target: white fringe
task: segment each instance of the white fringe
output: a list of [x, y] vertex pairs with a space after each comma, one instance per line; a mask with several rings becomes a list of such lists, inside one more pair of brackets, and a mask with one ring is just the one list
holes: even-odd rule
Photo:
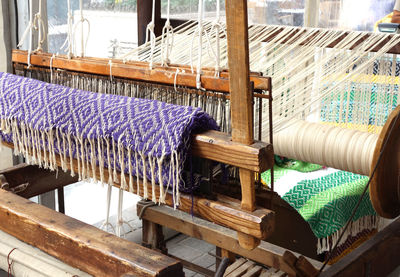
[[[57, 159], [59, 159], [62, 170], [66, 171], [69, 165], [71, 176], [78, 175], [79, 180], [83, 180], [92, 178], [93, 182], [99, 181], [103, 183], [107, 180], [107, 184], [119, 183], [122, 189], [134, 192], [133, 163], [135, 163], [136, 175], [136, 194], [140, 194], [140, 190], [143, 189], [143, 196], [146, 200], [150, 197], [148, 189], [148, 182], [151, 182], [151, 200], [156, 203], [165, 203], [166, 195], [171, 185], [174, 208], [178, 206], [180, 202], [180, 194], [179, 190], [180, 176], [180, 165], [182, 162], [182, 158], [177, 151], [173, 151], [169, 162], [170, 168], [170, 177], [167, 184], [167, 188], [164, 188], [165, 179], [162, 173], [165, 162], [165, 155], [164, 151], [160, 157], [154, 157], [151, 153], [147, 156], [142, 152], [131, 149], [126, 149], [120, 141], [121, 136], [118, 142], [112, 141], [112, 146], [108, 139], [86, 139], [81, 135], [63, 134], [60, 128], [45, 130], [39, 130], [30, 125], [25, 124], [13, 119], [0, 119], [0, 129], [5, 135], [11, 132], [14, 145], [14, 153], [23, 155], [29, 164], [35, 164], [43, 168], [58, 171]], [[117, 166], [117, 161], [119, 162], [121, 171], [121, 179], [118, 181]], [[158, 198], [156, 194], [156, 182], [158, 178], [160, 196]], [[98, 180], [96, 173], [96, 165], [98, 165], [100, 175]], [[127, 182], [125, 170], [127, 169], [129, 173], [129, 183]], [[73, 159], [77, 159], [76, 172], [74, 169]], [[108, 179], [106, 179], [105, 166], [107, 165], [108, 171]], [[73, 147], [74, 143], [76, 152], [74, 158]], [[142, 188], [140, 188], [140, 177], [142, 180]], [[114, 158], [111, 162], [111, 151]], [[150, 181], [147, 172], [150, 172]], [[106, 153], [106, 160], [103, 158]], [[142, 173], [138, 170], [141, 169]]]
[[[345, 243], [347, 238], [350, 236], [355, 236], [361, 232], [366, 230], [379, 229], [380, 225], [380, 216], [368, 215], [361, 218], [351, 223], [350, 224], [338, 246], [340, 246]], [[337, 242], [340, 236], [344, 229], [344, 227], [334, 233], [330, 236], [323, 238], [318, 238], [317, 245], [317, 253], [320, 254], [324, 252], [331, 251], [334, 246]]]

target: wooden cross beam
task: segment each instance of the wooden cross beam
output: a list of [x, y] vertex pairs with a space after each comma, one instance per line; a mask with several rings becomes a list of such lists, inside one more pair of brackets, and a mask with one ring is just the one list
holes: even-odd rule
[[175, 260], [159, 253], [120, 238], [89, 225], [18, 196], [10, 192], [0, 189], [0, 229], [17, 238], [36, 247], [70, 265], [95, 276], [184, 276], [182, 265]]

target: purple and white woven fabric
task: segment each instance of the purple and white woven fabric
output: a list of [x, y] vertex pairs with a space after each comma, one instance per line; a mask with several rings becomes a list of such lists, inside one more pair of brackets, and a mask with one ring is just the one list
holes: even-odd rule
[[[60, 160], [62, 169], [72, 168], [71, 175], [78, 174], [80, 179], [92, 178], [96, 180], [95, 167], [100, 167], [100, 182], [119, 182], [123, 189], [127, 188], [131, 191], [143, 189], [144, 197], [148, 199], [147, 183], [152, 182], [152, 200], [156, 202], [164, 202], [166, 187], [172, 189], [175, 203], [179, 205], [179, 191], [189, 192], [193, 189], [190, 184], [184, 184], [181, 177], [186, 154], [189, 149], [191, 133], [218, 128], [214, 120], [198, 108], [168, 104], [158, 101], [89, 92], [4, 73], [0, 73], [0, 128], [2, 140], [13, 143], [16, 152], [24, 155], [28, 163], [55, 170], [57, 156]], [[155, 198], [156, 183], [160, 184], [160, 199]], [[144, 180], [142, 189], [136, 179]], [[74, 163], [77, 163], [78, 172], [74, 172]], [[111, 169], [106, 177], [105, 168]], [[128, 182], [125, 181], [125, 174], [129, 175]], [[117, 172], [122, 172], [120, 181]]]

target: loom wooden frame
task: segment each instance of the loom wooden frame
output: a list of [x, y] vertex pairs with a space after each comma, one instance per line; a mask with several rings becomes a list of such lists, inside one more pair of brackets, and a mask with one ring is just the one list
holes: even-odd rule
[[[263, 142], [256, 141], [249, 145], [233, 141], [229, 135], [215, 131], [209, 131], [194, 136], [192, 140], [192, 150], [194, 155], [228, 164], [253, 172], [262, 172], [272, 167], [273, 163], [273, 151], [272, 146]], [[229, 221], [220, 219], [219, 213], [211, 212], [221, 206], [220, 211], [230, 209], [215, 203], [208, 206], [203, 203], [205, 201], [194, 197], [194, 211], [197, 212], [197, 206], [204, 207], [199, 210], [204, 212], [202, 216], [216, 222], [232, 228], [240, 232], [245, 239], [249, 235], [254, 236], [256, 240], [265, 239], [272, 229], [273, 223], [273, 213], [265, 209], [259, 209], [255, 212], [255, 207], [247, 211], [239, 211], [238, 217], [234, 211], [227, 213], [238, 220]], [[112, 72], [113, 76], [129, 79], [144, 81], [152, 81], [156, 83], [169, 84], [175, 81], [173, 70], [169, 68], [162, 68], [150, 70], [148, 63], [138, 62], [126, 64], [121, 61], [113, 62], [114, 66]], [[108, 59], [92, 58], [69, 59], [65, 57], [61, 57], [52, 61], [53, 70], [59, 69], [64, 70], [75, 70], [72, 72], [82, 72], [107, 76], [109, 72]], [[207, 89], [229, 90], [229, 74], [223, 71], [222, 78], [215, 78], [212, 73], [206, 72], [202, 79], [202, 85]], [[42, 53], [31, 54], [31, 70], [36, 68], [50, 68], [51, 55]], [[13, 50], [13, 56], [14, 69], [27, 67], [28, 51]], [[271, 87], [271, 78], [253, 75], [255, 84], [259, 84], [258, 88], [263, 90]], [[185, 197], [178, 208], [191, 212], [191, 197]], [[177, 78], [176, 85], [191, 86], [190, 82]], [[173, 205], [172, 197], [168, 197], [166, 201], [168, 205]], [[203, 82], [209, 77], [215, 82]], [[195, 74], [191, 74], [191, 81], [195, 81]], [[158, 69], [160, 75], [154, 74]], [[245, 246], [254, 248], [256, 245]], [[11, 144], [6, 144], [11, 148]], [[223, 86], [219, 86], [220, 82]]]
[[[230, 45], [235, 44], [235, 39], [239, 38], [247, 32], [243, 30], [247, 23], [246, 1], [242, 0], [227, 0], [231, 5], [238, 4], [239, 8], [235, 7], [236, 11], [231, 9], [231, 13], [235, 15], [240, 15], [230, 25], [229, 23], [231, 30], [227, 32], [234, 35], [236, 30], [239, 34]], [[236, 102], [235, 97], [245, 97], [250, 100], [249, 94], [243, 92], [248, 90], [251, 84], [247, 81], [244, 86], [237, 77], [241, 77], [247, 80], [249, 79], [250, 74], [247, 68], [239, 68], [240, 64], [233, 67], [238, 71], [232, 74], [230, 86], [235, 90], [236, 95], [232, 96], [232, 101]], [[247, 115], [242, 120], [235, 120], [237, 125], [242, 126], [244, 124], [248, 126], [244, 128], [238, 128], [244, 131], [233, 136], [234, 141], [235, 140], [246, 142], [249, 144], [253, 143], [250, 133], [245, 131], [250, 129], [248, 117], [251, 113], [247, 107], [241, 113]], [[349, 262], [347, 258], [341, 268], [341, 271], [333, 272], [333, 274], [327, 274], [327, 276], [338, 276], [338, 272], [342, 274], [349, 271], [349, 266], [356, 264], [359, 266], [364, 266], [367, 270], [369, 269], [359, 262], [366, 258], [363, 256], [371, 257], [370, 250], [361, 253], [362, 257], [353, 259]], [[245, 183], [245, 189], [249, 189], [252, 190], [252, 186], [254, 186], [254, 179], [248, 169], [243, 168], [241, 174], [242, 184]], [[235, 47], [234, 53], [229, 55], [231, 61], [233, 56], [235, 56], [246, 66], [246, 58], [245, 56], [249, 49], [240, 49], [240, 47]], [[245, 209], [252, 210], [255, 206], [255, 202], [254, 191], [252, 195], [250, 192], [250, 197], [241, 202]], [[390, 230], [393, 234], [393, 229], [398, 232], [396, 237], [395, 245], [391, 239], [390, 244], [396, 246], [390, 249], [392, 254], [398, 252], [399, 247], [398, 243], [399, 233], [398, 235], [399, 226], [398, 221]], [[281, 268], [285, 268], [288, 273], [292, 275], [297, 269], [290, 266], [286, 260], [280, 265], [277, 267]], [[257, 240], [251, 239], [253, 238], [244, 236], [243, 238], [247, 240], [251, 246], [257, 245]], [[279, 256], [272, 256], [272, 266], [276, 266], [276, 258], [281, 259], [283, 255]], [[138, 0], [138, 5], [145, 3], [148, 3], [152, 1]], [[380, 253], [387, 253], [391, 252], [381, 248], [379, 248]], [[188, 225], [193, 226], [190, 228], [196, 228], [196, 224], [188, 222]], [[238, 105], [232, 109], [237, 110], [243, 108]], [[236, 251], [248, 251], [239, 247]], [[200, 236], [202, 239], [201, 233], [195, 233], [194, 236]], [[381, 244], [378, 240], [372, 247]], [[37, 222], [39, 227], [44, 222]], [[241, 235], [239, 232], [238, 236], [239, 240]], [[385, 244], [388, 245], [388, 243], [385, 239]], [[247, 99], [244, 103], [249, 103]], [[353, 267], [351, 272], [355, 272]], [[336, 267], [331, 267], [330, 269], [332, 273], [332, 268]], [[271, 252], [267, 249], [267, 253]], [[392, 265], [396, 262], [392, 261]], [[379, 257], [379, 252], [378, 255], [374, 255]], [[206, 204], [207, 207], [210, 204]]]
[[[62, 70], [108, 76], [116, 77], [169, 85], [173, 85], [196, 88], [196, 73], [192, 73], [187, 66], [179, 65], [172, 65], [165, 67], [155, 64], [151, 70], [148, 62], [133, 61], [125, 62], [123, 60], [113, 59], [110, 67], [109, 59], [102, 58], [78, 57], [71, 59], [64, 55], [59, 55], [52, 58], [52, 54], [40, 52], [31, 53], [31, 65], [38, 67], [48, 68], [52, 67], [55, 70]], [[216, 77], [213, 69], [204, 68], [201, 80], [203, 89], [225, 93], [229, 93], [229, 72], [225, 71], [221, 72], [220, 77]], [[250, 79], [254, 85], [254, 90], [271, 91], [271, 78], [262, 76], [258, 73], [251, 73]], [[14, 49], [12, 52], [12, 60], [14, 64], [27, 64], [28, 56], [28, 51]], [[268, 95], [256, 93], [256, 97], [270, 98]], [[177, 69], [185, 69], [185, 73], [176, 73]]]

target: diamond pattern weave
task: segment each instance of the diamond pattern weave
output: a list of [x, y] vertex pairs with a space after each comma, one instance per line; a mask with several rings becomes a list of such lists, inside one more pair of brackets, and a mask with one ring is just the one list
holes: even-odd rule
[[[71, 171], [72, 174], [78, 174], [81, 179], [94, 177], [95, 164], [100, 168], [100, 182], [119, 182], [124, 186], [133, 190], [134, 183], [141, 189], [133, 176], [143, 179], [144, 184], [150, 184], [160, 183], [160, 194], [164, 194], [163, 186], [173, 189], [176, 203], [179, 203], [179, 191], [192, 191], [190, 184], [184, 184], [181, 177], [183, 166], [190, 143], [191, 133], [218, 128], [214, 120], [198, 108], [168, 104], [159, 101], [96, 93], [79, 90], [0, 72], [0, 114], [2, 139], [8, 142], [13, 142], [16, 152], [24, 155], [28, 162], [52, 169], [56, 169], [56, 157], [60, 158], [62, 167], [66, 171], [68, 163], [78, 162], [78, 172]], [[117, 171], [121, 172], [123, 177], [129, 173], [129, 182], [125, 183], [125, 177], [118, 181]], [[104, 168], [111, 169], [109, 174], [105, 177]], [[145, 197], [147, 197], [147, 186], [143, 185]]]

